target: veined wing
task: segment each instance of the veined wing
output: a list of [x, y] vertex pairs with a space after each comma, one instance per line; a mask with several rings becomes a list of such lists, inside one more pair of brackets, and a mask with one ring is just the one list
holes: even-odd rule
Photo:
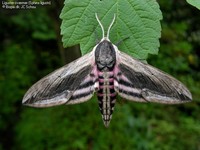
[[[46, 107], [70, 103], [78, 103], [86, 101], [90, 97], [92, 96], [94, 90], [93, 85], [94, 85], [94, 81], [90, 74], [91, 73], [94, 66], [94, 53], [93, 51], [72, 62], [56, 70], [43, 78], [33, 85], [27, 92], [24, 97], [22, 102], [23, 104], [35, 107]], [[82, 96], [80, 93], [82, 88]], [[84, 94], [85, 91], [85, 96]]]
[[116, 74], [116, 86], [115, 88], [120, 96], [127, 99], [128, 100], [142, 102], [154, 102], [170, 104], [182, 103], [191, 101], [192, 99], [191, 93], [189, 91], [182, 83], [173, 77], [154, 67], [150, 65], [144, 63], [138, 60], [133, 58], [126, 54], [117, 50], [116, 51], [117, 55], [117, 60], [118, 64], [116, 65], [118, 69], [117, 68], [118, 72]]

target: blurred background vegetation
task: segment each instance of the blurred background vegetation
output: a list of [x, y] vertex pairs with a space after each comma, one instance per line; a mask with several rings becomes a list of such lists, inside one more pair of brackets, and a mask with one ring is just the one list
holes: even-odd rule
[[183, 1], [167, 0], [158, 0], [163, 13], [162, 28], [162, 34], [160, 50], [158, 55], [149, 57], [148, 62], [153, 65], [171, 74], [188, 86], [193, 96], [194, 102], [180, 105], [144, 104], [125, 101], [119, 101], [116, 105], [115, 111], [109, 128], [104, 127], [98, 107], [97, 101], [94, 99], [82, 104], [39, 109], [26, 107], [21, 105], [21, 101], [25, 93], [30, 86], [39, 79], [55, 69], [71, 61], [80, 56], [77, 46], [67, 49], [63, 49], [61, 41], [60, 30], [60, 22], [59, 15], [63, 6], [63, 0], [58, 1], [54, 1], [51, 6], [28, 10], [10, 10], [1, 8], [0, 19], [1, 49], [0, 52], [0, 150], [42, 150], [46, 149], [51, 150], [104, 150], [108, 149], [121, 150], [129, 150], [133, 149], [144, 150], [155, 150], [159, 149], [166, 150], [200, 150], [200, 58], [200, 11]]

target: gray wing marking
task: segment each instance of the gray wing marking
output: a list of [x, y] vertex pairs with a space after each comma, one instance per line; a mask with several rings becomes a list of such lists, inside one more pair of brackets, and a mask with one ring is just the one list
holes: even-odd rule
[[76, 88], [78, 88], [81, 83], [90, 73], [92, 69], [93, 65], [93, 61], [94, 55], [93, 57], [93, 52], [91, 52], [74, 61], [60, 68], [46, 76], [33, 85], [27, 92], [24, 97], [22, 103], [29, 106], [38, 107], [47, 107], [51, 106], [60, 105], [68, 102]]
[[[119, 63], [118, 66], [121, 73], [125, 77], [117, 77], [119, 80], [119, 95], [120, 95], [125, 98], [130, 100], [142, 102], [148, 102], [169, 103], [179, 103], [188, 102], [192, 100], [192, 98], [191, 94], [187, 88], [179, 81], [171, 76], [156, 68], [131, 57], [123, 52], [117, 51], [118, 53], [117, 57]], [[126, 80], [123, 79], [125, 78]]]

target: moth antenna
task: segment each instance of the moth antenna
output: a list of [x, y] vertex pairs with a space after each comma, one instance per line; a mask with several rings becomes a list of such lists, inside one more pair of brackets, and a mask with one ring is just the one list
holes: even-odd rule
[[102, 38], [104, 38], [105, 37], [104, 28], [99, 19], [97, 13], [95, 13], [95, 16], [102, 30]]
[[108, 28], [106, 37], [109, 39], [109, 33], [112, 26], [115, 20], [116, 16], [115, 13], [112, 21], [110, 25], [109, 24], [109, 28]]

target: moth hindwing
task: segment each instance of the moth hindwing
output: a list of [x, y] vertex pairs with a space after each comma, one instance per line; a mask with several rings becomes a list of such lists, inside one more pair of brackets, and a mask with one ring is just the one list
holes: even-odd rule
[[165, 73], [160, 70], [133, 58], [126, 54], [118, 50], [117, 46], [110, 42], [109, 37], [109, 33], [115, 19], [115, 15], [108, 29], [106, 37], [105, 35], [104, 28], [96, 13], [95, 16], [102, 30], [102, 40], [95, 46], [91, 52], [53, 72], [43, 78], [33, 85], [26, 93], [23, 99], [22, 103], [29, 106], [36, 107], [47, 107], [64, 104], [74, 104], [84, 102], [90, 99], [95, 91], [97, 92], [98, 102], [103, 121], [105, 126], [108, 127], [112, 116], [117, 94], [126, 99], [131, 101], [144, 102], [155, 102], [169, 104], [174, 104], [188, 102], [192, 100], [191, 93], [182, 83], [171, 76]]

